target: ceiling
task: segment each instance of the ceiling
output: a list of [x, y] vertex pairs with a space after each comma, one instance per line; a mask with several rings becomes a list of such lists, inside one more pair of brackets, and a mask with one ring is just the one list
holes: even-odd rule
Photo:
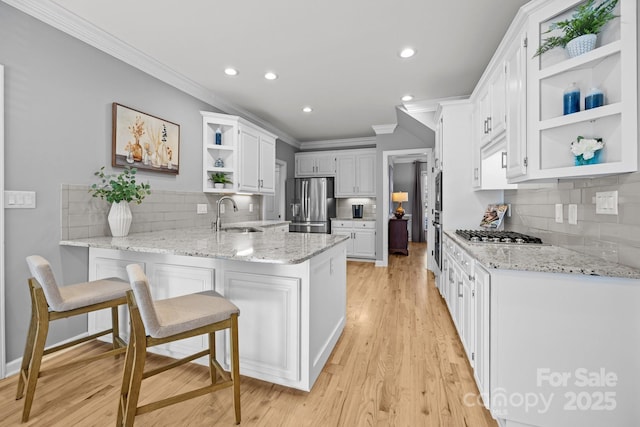
[[[517, 11], [528, 0], [328, 0], [318, 1], [296, 0], [229, 1], [189, 0], [180, 2], [173, 0], [46, 0], [56, 7], [61, 8], [111, 35], [210, 92], [220, 106], [229, 105], [271, 124], [293, 143], [374, 136], [372, 126], [396, 123], [396, 106], [402, 104], [401, 96], [412, 93], [416, 101], [467, 95], [471, 93]], [[398, 52], [407, 45], [418, 51], [413, 58], [401, 59]], [[223, 70], [231, 65], [240, 71], [236, 77], [225, 76]], [[270, 82], [263, 77], [266, 71], [274, 71], [280, 77]], [[312, 113], [302, 113], [303, 106], [312, 106]]]

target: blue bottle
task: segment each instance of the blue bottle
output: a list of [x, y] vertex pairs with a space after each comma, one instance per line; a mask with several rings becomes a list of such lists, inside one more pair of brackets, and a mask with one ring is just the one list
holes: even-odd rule
[[592, 88], [588, 94], [585, 98], [585, 110], [586, 110], [603, 106], [604, 102], [604, 95], [602, 91], [596, 88]]
[[218, 127], [215, 132], [215, 144], [217, 145], [221, 145], [222, 143], [222, 133], [220, 128]]
[[575, 113], [580, 111], [580, 91], [576, 84], [572, 83], [565, 91], [563, 97], [563, 109], [564, 115]]

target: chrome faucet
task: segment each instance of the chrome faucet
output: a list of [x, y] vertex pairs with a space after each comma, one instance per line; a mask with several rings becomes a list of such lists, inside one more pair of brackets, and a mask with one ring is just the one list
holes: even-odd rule
[[218, 231], [222, 230], [222, 223], [220, 213], [221, 202], [224, 200], [230, 200], [233, 206], [234, 212], [237, 212], [238, 210], [237, 204], [233, 198], [229, 196], [222, 196], [217, 202], [217, 217], [215, 223], [215, 227], [213, 227], [215, 231]]

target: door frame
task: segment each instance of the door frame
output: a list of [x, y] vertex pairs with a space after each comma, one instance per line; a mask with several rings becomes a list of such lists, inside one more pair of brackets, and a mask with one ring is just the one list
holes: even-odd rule
[[389, 214], [389, 193], [390, 183], [388, 169], [389, 171], [389, 161], [390, 157], [406, 155], [412, 155], [428, 153], [434, 149], [428, 148], [424, 148], [395, 150], [383, 151], [383, 161], [382, 170], [384, 171], [383, 176], [382, 203], [382, 260], [376, 263], [376, 266], [384, 267], [388, 267], [388, 236]]
[[6, 360], [5, 319], [6, 315], [5, 302], [5, 256], [4, 252], [5, 240], [4, 211], [4, 172], [5, 170], [4, 153], [4, 66], [0, 63], [0, 163], [3, 167], [0, 176], [0, 269], [0, 360], [0, 379], [5, 378], [6, 372]]

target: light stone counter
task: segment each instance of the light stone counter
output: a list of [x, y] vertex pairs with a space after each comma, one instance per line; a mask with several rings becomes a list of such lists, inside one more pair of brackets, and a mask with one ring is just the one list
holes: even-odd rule
[[519, 270], [524, 271], [589, 275], [590, 276], [617, 277], [621, 278], [640, 279], [640, 270], [560, 247], [548, 245], [528, 245], [506, 244], [475, 243], [469, 242], [457, 236], [455, 231], [445, 231], [445, 234], [483, 265], [491, 269]]
[[[130, 234], [126, 237], [117, 238], [109, 237], [97, 237], [60, 241], [60, 245], [92, 248], [113, 249], [136, 252], [177, 255], [278, 264], [296, 264], [306, 261], [348, 239], [347, 236], [324, 234], [259, 232], [245, 233], [213, 232], [209, 227], [203, 228], [189, 228]], [[223, 224], [223, 228], [228, 227], [264, 227], [268, 228], [286, 224], [281, 221], [251, 221], [251, 222]]]

